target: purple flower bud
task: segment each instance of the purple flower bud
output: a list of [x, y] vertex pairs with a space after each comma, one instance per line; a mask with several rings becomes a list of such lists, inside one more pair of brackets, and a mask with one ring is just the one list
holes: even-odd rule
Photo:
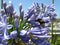
[[4, 0], [3, 3], [4, 8], [5, 10], [7, 5], [5, 1]]
[[5, 10], [3, 9], [1, 9], [1, 14], [4, 15], [5, 14]]
[[23, 21], [24, 14], [24, 10], [22, 9], [21, 12], [20, 17]]
[[10, 0], [9, 2], [9, 6], [8, 4], [6, 8], [7, 10], [7, 11], [11, 16], [13, 13], [14, 9], [12, 4]]
[[17, 37], [17, 31], [15, 30], [16, 31], [12, 31], [10, 34], [10, 38], [12, 39], [16, 39]]
[[5, 12], [6, 14], [7, 12], [6, 7], [7, 5], [5, 1], [3, 1], [3, 5]]
[[16, 15], [15, 14], [14, 24], [17, 31], [19, 24], [18, 20], [18, 16]]
[[11, 6], [7, 5], [6, 8], [8, 15], [9, 13], [9, 7]]
[[22, 4], [20, 2], [19, 6], [19, 10], [21, 13], [22, 8]]

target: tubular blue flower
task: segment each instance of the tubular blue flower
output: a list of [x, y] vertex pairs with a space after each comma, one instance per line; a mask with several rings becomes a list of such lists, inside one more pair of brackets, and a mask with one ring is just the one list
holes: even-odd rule
[[43, 28], [41, 29], [37, 27], [36, 27], [29, 31], [31, 34], [39, 36], [37, 35], [47, 35], [47, 33], [49, 29], [50, 28]]
[[34, 35], [41, 35], [41, 31], [40, 28], [36, 27], [31, 30], [29, 32]]
[[24, 36], [27, 32], [28, 31], [22, 30], [20, 32], [21, 37], [22, 36]]
[[36, 13], [39, 14], [41, 10], [40, 11], [40, 7], [38, 3], [36, 5]]
[[47, 7], [47, 11], [55, 11], [55, 8], [53, 3], [52, 5], [48, 5]]
[[55, 12], [51, 12], [51, 19], [55, 19], [57, 15]]
[[27, 19], [31, 17], [33, 13], [34, 15], [35, 13], [34, 14], [35, 10], [34, 12], [34, 6], [33, 6], [31, 7], [30, 7], [27, 13], [28, 14]]
[[49, 23], [50, 21], [50, 17], [43, 17], [42, 19], [45, 23]]
[[30, 38], [27, 36], [27, 31], [23, 30], [21, 31], [20, 32], [20, 37], [25, 44], [27, 41], [27, 44]]
[[32, 29], [28, 32], [32, 32], [30, 33], [35, 32], [40, 32], [40, 28], [38, 27], [34, 27], [36, 28], [30, 28]]
[[15, 30], [11, 32], [10, 35], [10, 39], [16, 39], [17, 37], [17, 31]]
[[44, 38], [48, 40], [49, 39], [52, 37], [49, 35], [39, 35], [41, 36], [37, 35], [32, 35], [36, 38], [44, 39]]
[[42, 42], [44, 42], [44, 39], [36, 39], [32, 38], [31, 40], [33, 40], [31, 41], [37, 45], [41, 45], [40, 44], [42, 45]]
[[41, 35], [48, 35], [49, 28], [42, 28], [41, 31]]
[[48, 15], [49, 16], [51, 20], [56, 18], [57, 15], [55, 11], [53, 12], [49, 12]]
[[30, 21], [35, 21], [37, 16], [38, 15], [34, 15], [34, 14], [28, 19], [28, 23]]
[[36, 21], [36, 19], [38, 15], [34, 15], [34, 14], [28, 19], [28, 23], [32, 24], [30, 25], [34, 27], [40, 26], [40, 23]]
[[36, 20], [41, 19], [43, 18], [43, 14], [41, 14], [37, 16], [36, 19]]

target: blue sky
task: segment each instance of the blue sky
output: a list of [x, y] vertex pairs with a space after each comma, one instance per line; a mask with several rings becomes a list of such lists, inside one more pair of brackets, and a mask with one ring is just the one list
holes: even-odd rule
[[[18, 10], [19, 8], [19, 4], [22, 3], [24, 12], [26, 13], [27, 9], [31, 6], [32, 3], [37, 2], [41, 5], [41, 3], [48, 4], [46, 5], [51, 5], [52, 4], [52, 0], [4, 0], [7, 2], [7, 5], [9, 1], [11, 1], [13, 4], [14, 8], [18, 15], [19, 14], [19, 10]], [[60, 5], [60, 0], [55, 0], [54, 2], [55, 8], [55, 10], [57, 14], [57, 18], [60, 18], [60, 8], [59, 3]]]

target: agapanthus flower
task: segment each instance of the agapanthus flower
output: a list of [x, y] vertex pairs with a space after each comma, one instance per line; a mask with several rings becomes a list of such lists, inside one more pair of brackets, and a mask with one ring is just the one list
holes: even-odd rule
[[43, 17], [42, 19], [45, 23], [49, 23], [50, 21], [50, 17]]
[[4, 14], [1, 19], [2, 20], [4, 20], [0, 22], [1, 26], [0, 24], [0, 27], [3, 33], [3, 35], [5, 39], [9, 39], [9, 35], [8, 34], [7, 29], [11, 29], [12, 27], [12, 26], [7, 24], [7, 18], [6, 20], [7, 16]]
[[20, 32], [20, 37], [24, 43], [27, 42], [28, 44], [29, 39], [30, 39], [27, 34], [27, 31], [23, 30], [21, 31]]
[[43, 28], [41, 30], [41, 35], [48, 35], [48, 32], [51, 30], [47, 27]]
[[35, 13], [34, 12], [34, 8], [30, 8], [27, 13], [28, 14], [27, 19], [31, 17], [33, 13], [34, 15]]
[[39, 15], [34, 15], [34, 14], [28, 19], [28, 23], [29, 23], [33, 26], [35, 27], [36, 25], [36, 27], [41, 25], [39, 24], [40, 23], [36, 21], [36, 17]]
[[50, 28], [41, 28], [43, 29], [36, 27], [31, 30], [29, 32], [34, 35], [47, 35], [47, 33], [49, 29]]
[[40, 11], [40, 7], [38, 3], [36, 5], [36, 13], [39, 14], [41, 10]]
[[[6, 42], [6, 38], [7, 40], [10, 39], [9, 35], [7, 34], [7, 26], [6, 23], [4, 23], [0, 21], [0, 37], [1, 39], [0, 39], [0, 42], [5, 45], [8, 43]], [[10, 29], [11, 27], [9, 26], [8, 28]], [[10, 27], [10, 28], [9, 27]]]
[[28, 31], [22, 30], [20, 31], [20, 35], [24, 36], [27, 32]]
[[52, 5], [48, 5], [47, 7], [47, 11], [55, 11], [55, 8], [53, 3]]
[[57, 15], [55, 12], [54, 10], [54, 12], [50, 12], [51, 15], [50, 16], [51, 19], [55, 19]]
[[42, 45], [42, 42], [44, 42], [44, 39], [36, 39], [32, 38], [31, 41], [37, 45], [41, 45], [40, 44]]
[[11, 32], [10, 35], [10, 39], [16, 39], [17, 37], [17, 31], [15, 30]]
[[36, 27], [31, 30], [29, 32], [34, 35], [41, 35], [41, 31], [40, 28]]

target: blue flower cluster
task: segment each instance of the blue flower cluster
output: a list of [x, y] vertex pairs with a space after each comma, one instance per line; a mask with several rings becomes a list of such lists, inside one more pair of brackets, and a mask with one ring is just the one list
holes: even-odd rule
[[[26, 31], [21, 32], [21, 33], [25, 35], [21, 35], [22, 36], [25, 38], [22, 38], [23, 42], [26, 41], [27, 41], [26, 38], [29, 39], [28, 35], [29, 36], [30, 35], [31, 36], [32, 35], [31, 41], [37, 45], [50, 45], [50, 43], [48, 42], [51, 36], [48, 35], [49, 29], [50, 31], [49, 26], [50, 24], [53, 19], [56, 19], [56, 15], [57, 16], [55, 12], [55, 9], [53, 4], [48, 6], [44, 5], [46, 7], [43, 8], [41, 9], [38, 3], [35, 4], [35, 2], [28, 10], [26, 18], [27, 18], [29, 24], [31, 24], [31, 28], [28, 32]], [[42, 9], [43, 9], [45, 10], [43, 11]], [[37, 9], [36, 10], [36, 8], [37, 8]], [[26, 34], [24, 34], [24, 33], [25, 33]], [[25, 40], [23, 40], [23, 39], [24, 39]], [[28, 42], [29, 42], [30, 41], [28, 41]]]
[[[42, 7], [38, 3], [34, 3], [31, 7], [29, 7], [29, 9], [28, 9], [27, 14], [26, 14], [27, 16], [25, 18], [22, 17], [24, 16], [24, 11], [23, 12], [22, 5], [20, 4], [20, 6], [19, 6], [19, 11], [20, 11], [20, 18], [22, 18], [19, 20], [19, 19], [15, 11], [14, 11], [14, 8], [13, 5], [10, 0], [8, 5], [6, 4], [6, 2], [3, 2], [3, 9], [2, 8], [0, 13], [1, 13], [1, 16], [0, 16], [0, 44], [7, 45], [9, 43], [6, 40], [12, 39], [13, 40], [13, 39], [17, 39], [18, 37], [20, 37], [23, 42], [23, 43], [28, 43], [28, 44], [31, 44], [32, 41], [34, 44], [36, 44], [36, 45], [50, 45], [50, 43], [48, 42], [51, 36], [48, 35], [48, 33], [50, 29], [49, 29], [49, 26], [51, 22], [53, 19], [56, 19], [56, 16], [57, 16], [55, 12], [54, 4], [50, 5], [47, 6], [47, 5], [43, 5]], [[23, 23], [22, 21], [24, 21], [25, 18], [26, 18], [28, 24], [30, 24], [30, 26], [32, 27], [26, 30], [24, 30], [22, 29], [20, 32], [18, 28], [19, 28], [19, 24], [20, 24], [19, 21]], [[9, 29], [11, 29], [13, 27], [13, 25], [6, 20], [9, 19], [9, 18], [12, 19], [13, 16], [14, 20], [13, 22], [14, 22], [14, 26], [15, 26], [16, 30], [13, 31], [12, 32], [10, 32], [10, 34], [8, 32]], [[12, 20], [8, 20], [12, 22]], [[9, 16], [6, 16], [9, 15]], [[21, 20], [23, 20], [21, 21]], [[19, 32], [18, 32], [19, 31]], [[18, 35], [19, 35], [19, 36]]]

